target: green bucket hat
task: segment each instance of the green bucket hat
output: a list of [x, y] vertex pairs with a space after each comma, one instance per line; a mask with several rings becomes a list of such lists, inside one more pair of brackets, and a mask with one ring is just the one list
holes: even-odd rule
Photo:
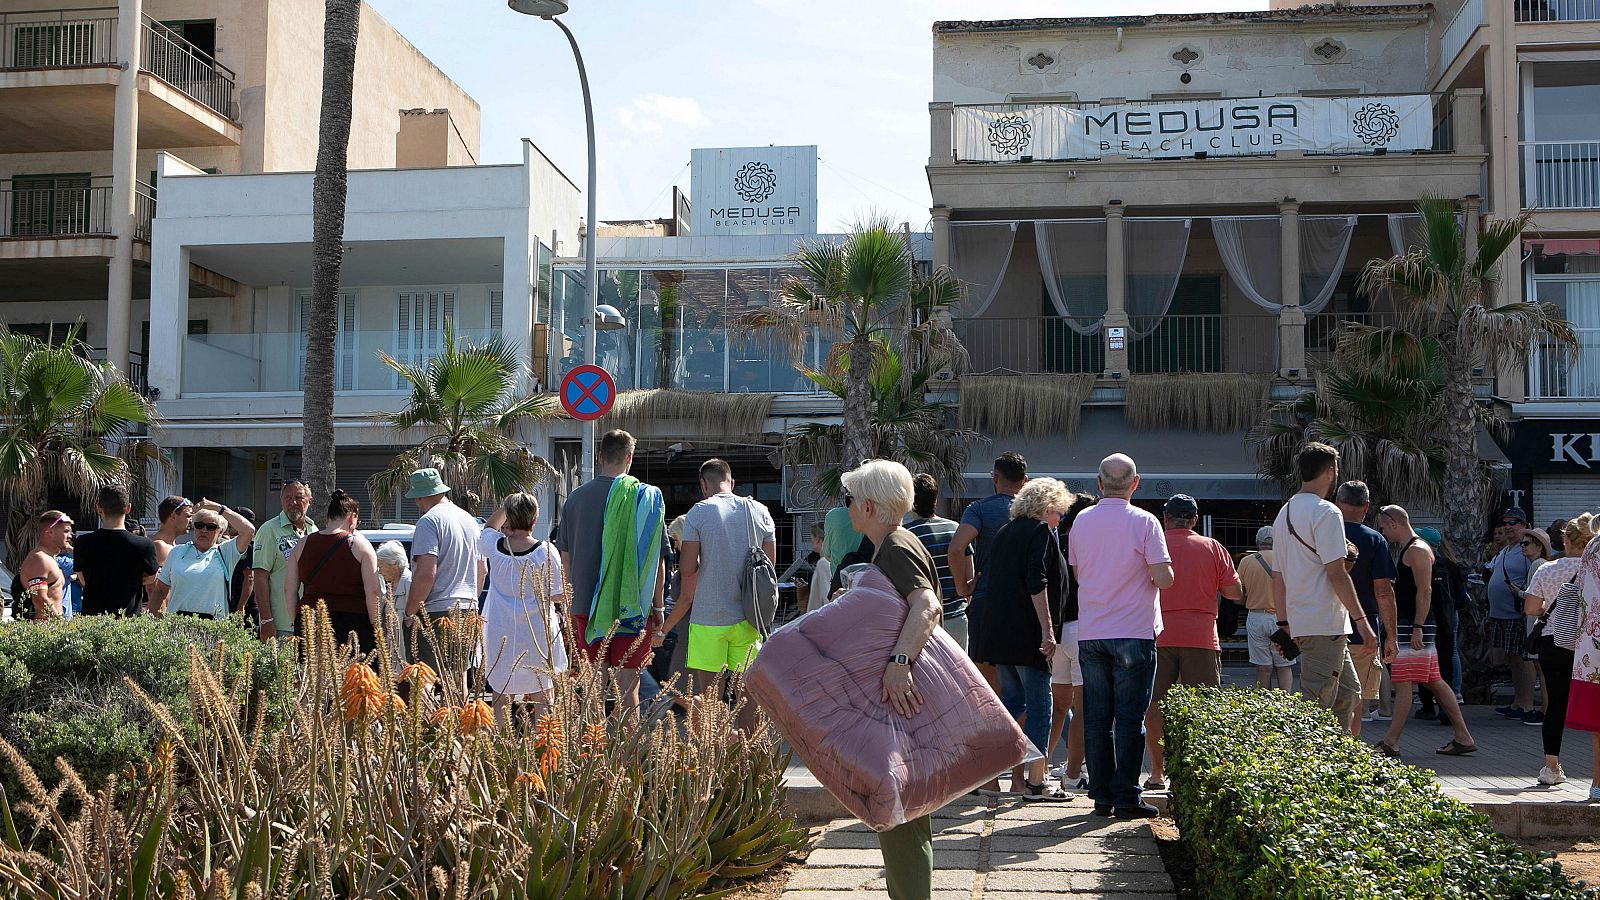
[[410, 477], [410, 487], [405, 495], [406, 499], [417, 499], [435, 496], [449, 492], [450, 488], [444, 483], [437, 469], [433, 468], [423, 468], [413, 472]]

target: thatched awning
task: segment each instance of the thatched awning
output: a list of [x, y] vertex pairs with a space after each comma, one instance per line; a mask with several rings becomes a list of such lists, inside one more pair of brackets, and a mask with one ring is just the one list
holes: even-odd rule
[[763, 434], [775, 395], [770, 393], [723, 393], [677, 390], [651, 389], [620, 392], [611, 411], [598, 422], [601, 430], [620, 428], [641, 434], [659, 431], [666, 422], [692, 426], [696, 433], [707, 437], [754, 438]]

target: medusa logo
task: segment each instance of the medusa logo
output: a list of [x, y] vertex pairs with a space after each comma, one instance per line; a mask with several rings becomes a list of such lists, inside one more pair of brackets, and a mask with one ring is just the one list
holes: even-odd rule
[[765, 163], [757, 161], [751, 161], [742, 166], [734, 176], [734, 188], [740, 198], [747, 202], [754, 203], [765, 201], [773, 195], [777, 186], [777, 176], [773, 169]]
[[990, 125], [987, 132], [987, 141], [996, 152], [1007, 155], [1019, 155], [1025, 150], [1031, 141], [1031, 124], [1023, 115], [1006, 115], [995, 119]]
[[1401, 123], [1396, 110], [1386, 103], [1374, 102], [1365, 105], [1358, 110], [1352, 120], [1352, 131], [1367, 144], [1374, 146], [1387, 145], [1399, 131]]

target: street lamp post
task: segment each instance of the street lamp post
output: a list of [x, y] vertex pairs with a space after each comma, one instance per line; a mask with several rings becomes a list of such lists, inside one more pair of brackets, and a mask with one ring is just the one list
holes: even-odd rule
[[[587, 138], [587, 205], [585, 247], [586, 298], [581, 324], [584, 334], [584, 362], [596, 365], [597, 355], [596, 309], [599, 289], [596, 242], [598, 233], [596, 145], [594, 119], [589, 83], [581, 52], [572, 31], [557, 17], [568, 11], [569, 3], [565, 0], [508, 0], [508, 6], [516, 12], [542, 18], [555, 24], [565, 35], [573, 52], [579, 77], [584, 107]], [[592, 420], [583, 424], [580, 469], [581, 482], [586, 483], [593, 478], [596, 426]]]

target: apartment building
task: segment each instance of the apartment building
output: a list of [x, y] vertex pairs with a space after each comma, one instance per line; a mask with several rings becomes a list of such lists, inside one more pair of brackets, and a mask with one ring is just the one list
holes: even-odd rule
[[[1415, 203], [1425, 195], [1454, 198], [1471, 222], [1484, 213], [1485, 85], [1439, 81], [1432, 72], [1440, 32], [1436, 9], [1427, 3], [1378, 3], [1228, 13], [935, 23], [929, 164], [935, 262], [952, 266], [972, 289], [955, 323], [972, 357], [972, 377], [962, 379], [963, 415], [979, 415], [998, 449], [1020, 449], [1034, 471], [1092, 490], [1095, 466], [1109, 452], [1136, 448], [1148, 501], [1182, 491], [1200, 497], [1221, 539], [1244, 547], [1277, 500], [1277, 489], [1259, 480], [1245, 433], [1265, 398], [1294, 396], [1343, 322], [1395, 322], [1393, 301], [1357, 290], [1357, 275], [1367, 260], [1403, 252], [1415, 243]], [[1007, 381], [1054, 386], [1053, 400], [1011, 422], [981, 418], [982, 392]], [[1028, 439], [1051, 418], [1067, 439]], [[988, 481], [981, 458], [968, 478], [974, 494]]]
[[[183, 318], [150, 321], [153, 230], [162, 193], [157, 155], [168, 151], [195, 169], [231, 175], [310, 170], [315, 162], [320, 93], [323, 5], [315, 0], [117, 0], [97, 6], [42, 8], [38, 0], [0, 0], [0, 323], [43, 336], [83, 319], [85, 339], [143, 387], [154, 331], [196, 336], [243, 327], [237, 307], [250, 285], [197, 263], [186, 270], [187, 294], [194, 301]], [[473, 164], [478, 155], [479, 105], [369, 7], [362, 7], [349, 161], [352, 169]]]

